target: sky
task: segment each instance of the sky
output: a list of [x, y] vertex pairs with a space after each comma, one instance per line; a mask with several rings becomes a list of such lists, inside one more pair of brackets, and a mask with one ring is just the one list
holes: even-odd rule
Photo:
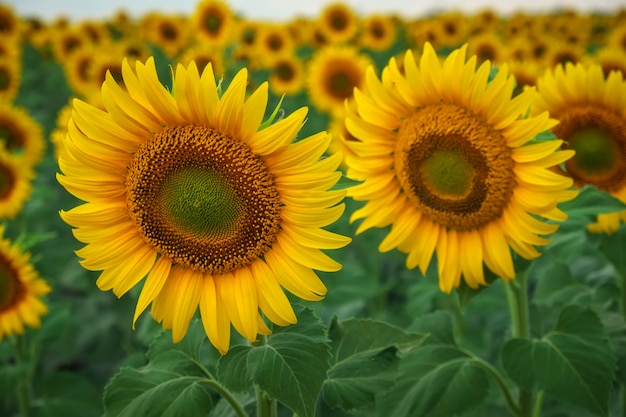
[[[519, 11], [534, 12], [550, 12], [560, 9], [567, 8], [586, 13], [595, 11], [602, 12], [609, 12], [626, 7], [626, 0], [435, 0], [431, 1], [419, 0], [340, 0], [350, 6], [356, 12], [362, 14], [377, 12], [388, 14], [396, 14], [406, 17], [417, 17], [431, 12], [455, 10], [470, 13], [488, 8], [504, 15]], [[102, 19], [111, 17], [119, 10], [123, 10], [133, 16], [139, 16], [150, 11], [158, 11], [166, 13], [179, 13], [189, 15], [193, 13], [198, 0], [0, 0], [0, 4], [10, 5], [21, 17], [33, 16], [50, 20], [63, 16], [75, 21], [87, 19]], [[227, 5], [246, 18], [268, 20], [287, 20], [296, 16], [315, 17], [324, 6], [337, 0], [226, 0]]]

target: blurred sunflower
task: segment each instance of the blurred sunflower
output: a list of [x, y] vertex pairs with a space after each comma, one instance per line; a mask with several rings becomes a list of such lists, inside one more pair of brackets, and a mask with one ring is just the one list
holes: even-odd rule
[[103, 53], [101, 48], [96, 49], [91, 44], [86, 44], [80, 48], [64, 61], [60, 62], [65, 74], [66, 79], [70, 87], [75, 94], [83, 96], [88, 94], [90, 90], [98, 88], [96, 84], [92, 82], [90, 69], [95, 58], [96, 54], [103, 55], [108, 55], [107, 53]]
[[23, 163], [34, 165], [40, 162], [45, 150], [45, 142], [41, 125], [24, 109], [7, 102], [0, 102], [0, 147], [6, 150], [13, 156], [20, 158]]
[[623, 77], [626, 78], [626, 50], [619, 49], [608, 45], [599, 49], [592, 55], [585, 55], [583, 60], [586, 65], [599, 64], [605, 77], [612, 71], [617, 71], [621, 72]]
[[360, 53], [357, 48], [350, 46], [329, 45], [315, 52], [307, 64], [306, 84], [310, 101], [318, 110], [331, 113], [343, 110], [345, 100], [351, 98], [355, 87], [364, 89], [365, 73], [371, 61], [368, 55]]
[[270, 66], [276, 59], [288, 56], [294, 55], [295, 44], [284, 24], [272, 24], [268, 23], [261, 26], [258, 33], [258, 38], [254, 52], [264, 66]]
[[21, 20], [19, 16], [15, 14], [13, 8], [7, 5], [0, 4], [0, 35], [4, 39], [16, 38], [19, 37], [20, 31], [20, 26]]
[[33, 168], [30, 164], [24, 164], [23, 161], [10, 155], [6, 150], [0, 148], [0, 219], [15, 218], [21, 211], [24, 204], [30, 196], [32, 188], [32, 181], [35, 175]]
[[52, 31], [51, 35], [52, 49], [56, 60], [61, 62], [68, 58], [73, 53], [78, 50], [83, 46], [90, 43], [89, 39], [85, 37], [83, 33], [76, 27], [72, 26], [68, 27], [58, 28]]
[[122, 296], [147, 276], [136, 307], [134, 322], [151, 302], [153, 318], [171, 331], [174, 342], [181, 341], [198, 306], [207, 336], [222, 354], [230, 348], [230, 324], [250, 342], [270, 331], [260, 313], [281, 327], [297, 321], [284, 289], [305, 300], [320, 300], [327, 290], [314, 271], [336, 271], [342, 267], [321, 250], [344, 247], [351, 239], [321, 229], [341, 217], [345, 192], [328, 190], [339, 180], [340, 154], [321, 159], [331, 138], [324, 132], [292, 142], [307, 116], [304, 107], [273, 124], [261, 123], [268, 100], [268, 83], [264, 83], [246, 99], [247, 69], [239, 71], [220, 98], [210, 63], [200, 75], [193, 61], [187, 68], [179, 64], [174, 72], [173, 95], [159, 82], [152, 57], [145, 64], [137, 62], [134, 71], [125, 60], [121, 68], [128, 93], [109, 75], [101, 88], [106, 111], [101, 111], [76, 99], [65, 143], [65, 155], [60, 156], [58, 180], [67, 190], [86, 203], [60, 214], [64, 221], [74, 227], [75, 238], [87, 245], [77, 252], [85, 269], [103, 271], [96, 282], [99, 288]]
[[468, 56], [476, 56], [478, 64], [488, 61], [495, 65], [499, 65], [506, 61], [507, 55], [507, 48], [497, 33], [493, 32], [486, 32], [479, 35], [468, 38]]
[[[613, 195], [626, 203], [626, 82], [621, 72], [612, 72], [605, 78], [600, 65], [567, 64], [545, 72], [537, 81], [538, 97], [532, 108], [533, 113], [546, 111], [559, 120], [559, 124], [553, 128], [553, 133], [564, 140], [563, 149], [573, 149], [576, 153], [574, 157], [565, 163], [566, 174], [572, 177], [576, 186], [591, 184]], [[618, 228], [621, 220], [626, 222], [626, 211], [613, 213], [600, 214], [596, 223], [589, 226], [589, 230], [596, 233], [614, 233]]]
[[168, 57], [173, 58], [177, 57], [180, 52], [187, 46], [190, 38], [190, 33], [186, 18], [180, 16], [155, 13], [151, 17], [144, 28], [143, 36], [150, 42], [153, 43], [163, 51]]
[[233, 39], [235, 26], [235, 15], [226, 2], [218, 0], [202, 0], [197, 4], [192, 17], [192, 21], [193, 31], [199, 41], [204, 42], [211, 46], [218, 47], [223, 47], [230, 43]]
[[390, 16], [374, 14], [364, 18], [362, 22], [362, 31], [359, 38], [359, 42], [361, 47], [376, 51], [385, 51], [391, 48], [397, 38], [397, 31], [398, 22]]
[[563, 65], [568, 62], [575, 63], [582, 61], [586, 55], [585, 48], [579, 45], [560, 41], [553, 41], [550, 48], [544, 56], [543, 61], [543, 66], [546, 68], [553, 68], [559, 65]]
[[315, 29], [319, 31], [322, 37], [329, 43], [347, 43], [353, 40], [359, 30], [359, 19], [353, 10], [347, 4], [340, 2], [335, 2], [327, 5], [323, 8], [315, 23]]
[[535, 92], [529, 89], [511, 100], [514, 82], [504, 65], [490, 82], [490, 63], [484, 63], [477, 69], [475, 55], [466, 62], [466, 46], [453, 51], [442, 64], [431, 45], [427, 43], [418, 66], [409, 50], [405, 56], [405, 76], [400, 73], [393, 57], [383, 72], [381, 82], [370, 67], [367, 73], [367, 92], [355, 91], [356, 111], [347, 110], [346, 127], [358, 141], [346, 141], [356, 156], [346, 158], [348, 177], [365, 182], [348, 189], [349, 196], [368, 203], [353, 213], [351, 220], [365, 219], [357, 228], [357, 234], [373, 227], [392, 227], [378, 248], [384, 252], [396, 248], [408, 254], [406, 264], [408, 268], [419, 267], [424, 275], [436, 251], [440, 287], [445, 293], [460, 285], [461, 277], [472, 289], [486, 284], [482, 263], [505, 281], [516, 277], [510, 249], [529, 260], [540, 255], [535, 248], [550, 241], [542, 236], [552, 234], [559, 226], [540, 219], [564, 220], [567, 216], [557, 208], [557, 203], [574, 197], [577, 192], [567, 190], [573, 181], [550, 170], [570, 157], [573, 151], [558, 151], [561, 140], [532, 143], [532, 138], [557, 124], [546, 113], [533, 117], [524, 118]]
[[178, 62], [187, 67], [192, 61], [194, 61], [199, 72], [202, 72], [207, 65], [211, 63], [214, 73], [219, 77], [223, 76], [225, 72], [224, 57], [225, 53], [223, 49], [218, 47], [211, 47], [205, 44], [199, 44], [186, 48], [178, 60]]
[[24, 333], [24, 325], [34, 328], [40, 327], [41, 321], [41, 316], [46, 314], [48, 310], [41, 298], [50, 292], [51, 288], [39, 275], [29, 260], [29, 254], [22, 253], [18, 247], [9, 240], [3, 237], [4, 233], [4, 227], [0, 226], [0, 342], [5, 337]]
[[6, 58], [2, 58], [0, 61], [0, 101], [12, 102], [17, 95], [21, 84], [21, 60]]
[[445, 12], [434, 17], [433, 24], [440, 26], [437, 32], [440, 34], [439, 45], [449, 47], [457, 47], [465, 41], [467, 35], [468, 19], [466, 15], [460, 12], [454, 11], [450, 12]]
[[277, 95], [292, 95], [302, 91], [304, 84], [304, 66], [301, 60], [296, 55], [287, 55], [283, 57], [276, 59], [271, 66], [271, 73], [269, 77], [269, 85], [272, 92]]

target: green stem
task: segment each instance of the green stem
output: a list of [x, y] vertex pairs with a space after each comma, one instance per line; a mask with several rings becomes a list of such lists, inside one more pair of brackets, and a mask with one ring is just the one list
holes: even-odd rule
[[[277, 413], [276, 401], [272, 399], [258, 386], [255, 386], [257, 406], [257, 417], [276, 417]], [[259, 340], [256, 346], [262, 346], [267, 344], [267, 340], [265, 336], [259, 334]]]
[[543, 391], [538, 391], [533, 409], [532, 417], [540, 417], [541, 415], [542, 404], [543, 402], [544, 391], [542, 390]]
[[[620, 307], [622, 315], [626, 318], [626, 274], [620, 270], [618, 273], [621, 285], [621, 303]], [[622, 411], [622, 416], [626, 417], [626, 385], [622, 384], [621, 389]]]
[[515, 401], [507, 386], [499, 372], [492, 365], [478, 357], [474, 357], [475, 361], [492, 376], [497, 383], [500, 387], [504, 395], [506, 401], [511, 411], [515, 415], [519, 415], [520, 410]]
[[[512, 335], [516, 338], [530, 338], [529, 312], [528, 305], [527, 282], [527, 278], [525, 273], [521, 273], [516, 279], [505, 284], [506, 294], [511, 315], [512, 329]], [[519, 410], [518, 417], [530, 417], [532, 412], [532, 392], [527, 390], [521, 389], [519, 392], [518, 402]]]
[[14, 347], [16, 364], [18, 368], [20, 377], [16, 387], [16, 394], [21, 417], [30, 417], [31, 401], [32, 397], [31, 392], [32, 368], [28, 362], [27, 352], [28, 348], [28, 342], [25, 337], [28, 337], [24, 334], [15, 336], [15, 342]]
[[243, 407], [230, 391], [226, 389], [218, 382], [214, 380], [210, 379], [206, 379], [204, 382], [211, 388], [216, 392], [229, 403], [231, 407], [234, 411], [237, 417], [249, 417]]

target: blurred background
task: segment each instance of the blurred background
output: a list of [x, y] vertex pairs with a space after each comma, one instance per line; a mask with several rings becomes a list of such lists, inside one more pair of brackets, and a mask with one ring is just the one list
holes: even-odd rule
[[[355, 12], [365, 14], [375, 12], [413, 17], [423, 14], [454, 10], [465, 12], [474, 12], [478, 10], [488, 8], [500, 14], [510, 14], [518, 11], [551, 12], [564, 9], [574, 9], [580, 12], [592, 12], [613, 11], [626, 5], [626, 0], [509, 0], [505, 1], [491, 0], [446, 0], [428, 1], [394, 0], [344, 0], [343, 3], [351, 6]], [[73, 20], [109, 17], [119, 10], [123, 10], [132, 15], [138, 15], [151, 11], [174, 13], [191, 14], [196, 6], [197, 0], [135, 0], [131, 1], [117, 0], [100, 1], [68, 0], [5, 0], [0, 3], [12, 6], [19, 15], [51, 19], [63, 15]], [[266, 20], [283, 20], [298, 16], [315, 16], [324, 5], [331, 3], [331, 0], [268, 0], [264, 1], [246, 0], [229, 0], [227, 2], [233, 10], [245, 17]]]

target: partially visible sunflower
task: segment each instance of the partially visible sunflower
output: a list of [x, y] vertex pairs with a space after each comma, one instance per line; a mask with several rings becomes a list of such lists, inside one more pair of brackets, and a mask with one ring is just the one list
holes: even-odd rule
[[269, 77], [269, 82], [270, 90], [275, 94], [279, 96], [283, 94], [288, 95], [292, 95], [302, 91], [304, 84], [304, 66], [301, 60], [296, 55], [288, 55], [277, 59], [271, 64], [271, 73]]
[[325, 6], [315, 22], [315, 27], [328, 43], [347, 43], [353, 40], [359, 30], [359, 19], [351, 7], [344, 3], [340, 2], [334, 2]]
[[214, 47], [223, 47], [230, 43], [233, 39], [235, 26], [236, 23], [234, 14], [230, 7], [224, 1], [218, 0], [202, 0], [197, 4], [191, 20], [194, 34], [196, 35], [198, 40]]
[[30, 164], [24, 164], [22, 160], [10, 155], [6, 150], [0, 148], [0, 219], [8, 219], [13, 218], [21, 212], [24, 204], [30, 196], [32, 189], [32, 181], [35, 175], [33, 168]]
[[15, 13], [13, 8], [7, 5], [1, 4], [0, 7], [0, 36], [6, 39], [19, 37], [20, 31], [20, 24], [21, 20], [19, 16]]
[[622, 50], [611, 46], [606, 46], [596, 51], [593, 55], [586, 55], [584, 58], [584, 64], [588, 65], [599, 64], [606, 78], [611, 71], [620, 71], [625, 79], [626, 77], [626, 50]]
[[21, 70], [22, 72], [21, 60], [17, 59], [3, 58], [0, 61], [0, 101], [12, 102], [17, 95], [21, 84]]
[[45, 315], [48, 310], [41, 298], [51, 291], [50, 286], [43, 280], [30, 262], [30, 254], [22, 253], [20, 248], [4, 237], [4, 227], [0, 227], [0, 342], [5, 337], [23, 334], [25, 325], [35, 329], [41, 326], [41, 316]]
[[466, 15], [457, 11], [453, 11], [440, 14], [434, 17], [433, 24], [437, 25], [441, 28], [437, 31], [440, 34], [439, 45], [449, 47], [458, 47], [467, 38], [468, 19]]
[[145, 278], [133, 321], [152, 303], [152, 317], [172, 332], [174, 342], [182, 340], [198, 307], [208, 339], [223, 354], [230, 348], [230, 325], [251, 342], [270, 331], [261, 315], [282, 327], [298, 320], [282, 288], [305, 300], [321, 300], [327, 289], [314, 271], [336, 271], [342, 267], [321, 250], [344, 247], [350, 239], [322, 229], [342, 216], [345, 191], [330, 190], [339, 179], [340, 154], [321, 159], [331, 138], [324, 132], [293, 142], [308, 113], [305, 107], [272, 124], [262, 122], [268, 99], [268, 83], [264, 83], [246, 99], [247, 69], [239, 71], [220, 98], [211, 64], [200, 74], [194, 62], [187, 67], [179, 65], [175, 68], [172, 93], [160, 84], [152, 57], [145, 64], [137, 62], [134, 71], [126, 61], [121, 65], [126, 91], [109, 75], [102, 86], [102, 98], [107, 110], [103, 112], [76, 99], [65, 143], [65, 154], [60, 156], [58, 182], [85, 203], [60, 214], [73, 229], [76, 238], [87, 245], [77, 252], [85, 269], [102, 271], [96, 283], [101, 290], [111, 290], [120, 297]]
[[[537, 81], [539, 97], [532, 107], [534, 113], [547, 111], [561, 122], [553, 128], [554, 134], [563, 139], [563, 148], [576, 150], [575, 156], [565, 163], [566, 173], [573, 178], [575, 185], [580, 187], [589, 184], [610, 193], [622, 201], [626, 203], [626, 82], [621, 72], [611, 72], [606, 78], [599, 64], [589, 65], [567, 63], [547, 71]], [[597, 222], [587, 227], [590, 231], [598, 233], [613, 233], [626, 218], [626, 212], [599, 214]]]
[[389, 49], [393, 45], [397, 38], [398, 27], [398, 22], [390, 16], [379, 14], [373, 14], [364, 18], [362, 22], [362, 31], [359, 38], [360, 46], [375, 51], [384, 51]]
[[295, 45], [286, 26], [282, 24], [269, 23], [261, 26], [258, 33], [258, 37], [255, 48], [255, 53], [259, 58], [263, 65], [271, 65], [276, 59], [288, 56], [294, 55], [294, 51]]
[[199, 72], [202, 72], [207, 65], [211, 63], [214, 73], [219, 77], [224, 76], [225, 70], [224, 57], [225, 53], [224, 49], [217, 47], [211, 47], [205, 44], [198, 44], [188, 48], [187, 47], [178, 60], [178, 62], [186, 66], [193, 61], [196, 65]]
[[319, 110], [330, 113], [343, 110], [345, 100], [351, 98], [355, 87], [364, 89], [365, 74], [366, 70], [371, 63], [370, 56], [360, 53], [357, 48], [350, 46], [343, 46], [331, 45], [316, 51], [307, 64], [306, 84], [311, 103]]
[[34, 165], [40, 162], [45, 150], [45, 143], [42, 126], [24, 109], [6, 102], [0, 102], [0, 147], [6, 150], [13, 156], [20, 158], [23, 163]]
[[557, 150], [563, 141], [556, 140], [534, 143], [532, 138], [557, 124], [546, 113], [533, 117], [525, 117], [535, 92], [530, 89], [511, 99], [514, 81], [504, 64], [490, 82], [491, 65], [486, 62], [476, 69], [476, 56], [466, 61], [466, 46], [453, 51], [442, 63], [430, 44], [426, 44], [418, 66], [409, 50], [405, 56], [405, 76], [400, 73], [393, 57], [382, 73], [382, 82], [377, 78], [373, 69], [368, 69], [366, 81], [368, 92], [355, 91], [356, 111], [347, 110], [346, 127], [357, 140], [345, 142], [356, 156], [346, 158], [348, 177], [364, 182], [349, 189], [349, 196], [366, 204], [352, 214], [351, 221], [364, 219], [357, 229], [357, 234], [373, 227], [392, 227], [378, 248], [384, 252], [397, 248], [407, 254], [406, 264], [409, 269], [417, 266], [425, 274], [436, 252], [441, 291], [449, 292], [461, 284], [461, 277], [472, 289], [486, 284], [483, 264], [504, 280], [515, 279], [515, 271], [511, 249], [524, 258], [533, 259], [541, 254], [534, 248], [549, 243], [547, 236], [557, 230], [559, 224], [547, 223], [542, 219], [563, 220], [568, 216], [556, 207], [558, 203], [574, 197], [577, 192], [568, 190], [572, 183], [571, 179], [553, 172], [551, 168], [570, 158], [574, 152]]
[[492, 64], [499, 65], [506, 61], [507, 55], [507, 48], [498, 34], [494, 32], [486, 32], [468, 39], [468, 55], [477, 57], [478, 64], [489, 60]]
[[96, 84], [92, 82], [90, 69], [95, 58], [96, 54], [109, 55], [106, 53], [103, 54], [101, 48], [96, 49], [91, 44], [87, 44], [81, 47], [65, 60], [61, 62], [62, 67], [64, 71], [67, 82], [76, 95], [84, 95], [88, 94], [90, 90], [98, 88]]
[[145, 28], [143, 35], [148, 41], [153, 43], [166, 53], [168, 57], [173, 58], [177, 57], [180, 52], [187, 46], [191, 34], [186, 20], [183, 16], [159, 14], [154, 14]]
[[549, 49], [543, 59], [543, 66], [546, 68], [552, 68], [558, 65], [563, 65], [568, 62], [573, 63], [577, 63], [582, 61], [586, 55], [584, 46], [560, 41], [552, 41]]

